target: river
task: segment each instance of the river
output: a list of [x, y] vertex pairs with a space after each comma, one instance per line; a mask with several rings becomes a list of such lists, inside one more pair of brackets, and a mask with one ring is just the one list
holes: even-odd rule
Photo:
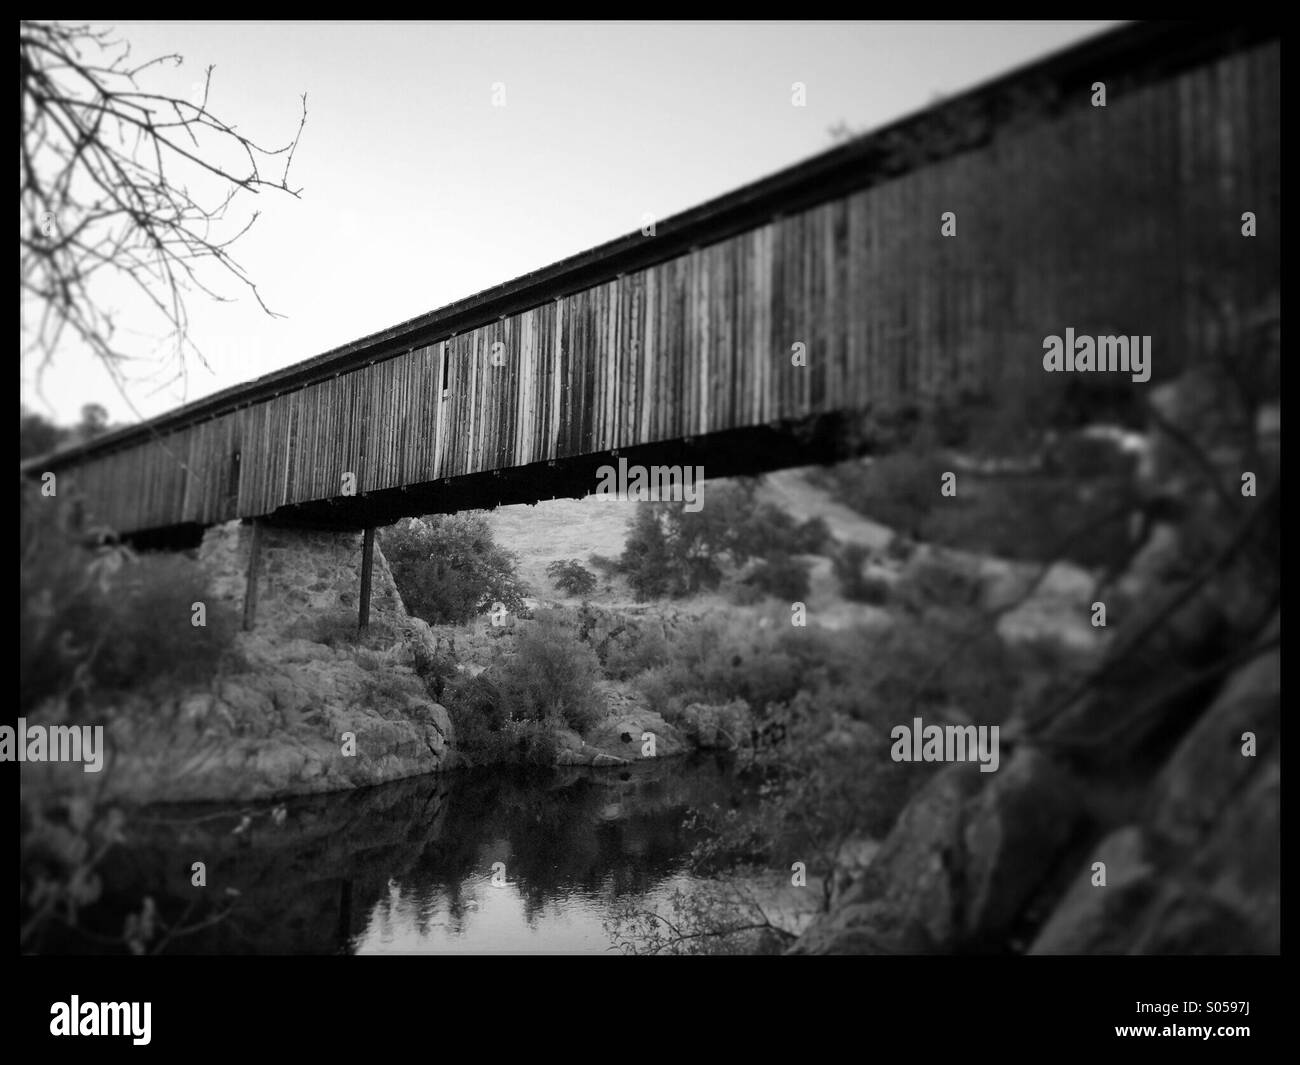
[[[618, 915], [629, 909], [665, 912], [675, 892], [693, 893], [706, 884], [688, 871], [687, 854], [705, 836], [690, 812], [745, 807], [757, 800], [726, 757], [698, 757], [639, 763], [617, 770], [492, 768], [451, 772], [353, 791], [290, 799], [281, 803], [154, 806], [130, 812], [126, 840], [102, 864], [103, 896], [80, 916], [79, 929], [45, 942], [44, 951], [90, 952], [115, 949], [125, 921], [150, 896], [162, 922], [143, 948], [166, 953], [245, 954], [532, 952], [603, 953], [651, 945]], [[204, 864], [205, 886], [194, 885], [196, 861]]]

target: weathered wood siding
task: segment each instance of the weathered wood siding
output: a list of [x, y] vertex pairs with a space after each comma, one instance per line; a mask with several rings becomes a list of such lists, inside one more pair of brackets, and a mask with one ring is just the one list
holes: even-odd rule
[[[1259, 254], [1240, 235], [1240, 215], [1250, 209], [1274, 227], [1279, 195], [1279, 45], [1274, 41], [1111, 96], [1105, 109], [1088, 104], [1089, 86], [1050, 120], [1010, 122], [986, 144], [581, 291], [559, 293], [539, 306], [104, 455], [87, 457], [62, 473], [95, 518], [123, 532], [264, 515], [288, 504], [339, 497], [345, 474], [354, 474], [358, 493], [838, 410], [882, 410], [996, 390], [1008, 374], [1041, 373], [1042, 338], [1072, 325], [1081, 332], [1153, 333], [1135, 306], [1164, 308], [1154, 356], [1158, 378], [1163, 351], [1194, 357], [1230, 340], [1199, 297], [1207, 262], [1223, 264], [1218, 282], [1238, 310], [1251, 307], [1277, 285], [1277, 261]], [[939, 223], [944, 211], [956, 212], [957, 237], [942, 237]], [[805, 344], [807, 367], [791, 365], [794, 344]]]

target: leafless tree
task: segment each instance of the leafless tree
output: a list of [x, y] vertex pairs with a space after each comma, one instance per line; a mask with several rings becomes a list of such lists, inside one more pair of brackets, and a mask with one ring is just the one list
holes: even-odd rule
[[193, 357], [208, 365], [189, 333], [186, 297], [196, 291], [217, 301], [230, 301], [211, 286], [210, 269], [250, 292], [265, 312], [276, 317], [230, 249], [260, 214], [226, 227], [228, 210], [240, 192], [280, 191], [299, 198], [301, 190], [289, 185], [289, 171], [306, 119], [306, 94], [293, 140], [278, 148], [264, 148], [207, 108], [213, 68], [209, 66], [189, 101], [148, 89], [144, 76], [158, 66], [182, 64], [182, 56], [171, 54], [136, 63], [127, 44], [107, 30], [48, 22], [20, 23], [20, 253], [23, 362], [35, 361], [37, 384], [62, 342], [79, 340], [102, 362], [122, 390], [124, 365], [132, 356], [120, 338], [117, 298], [124, 291], [146, 304], [145, 320], [161, 318], [170, 355], [163, 362], [168, 382], [184, 378]]

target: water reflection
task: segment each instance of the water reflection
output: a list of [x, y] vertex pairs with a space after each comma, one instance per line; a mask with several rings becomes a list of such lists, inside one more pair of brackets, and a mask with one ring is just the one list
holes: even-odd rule
[[[225, 912], [214, 924], [168, 940], [167, 953], [605, 952], [612, 945], [603, 924], [613, 904], [633, 897], [651, 905], [689, 882], [683, 858], [700, 836], [682, 824], [689, 808], [740, 806], [753, 801], [723, 758], [638, 763], [623, 770], [487, 770], [426, 777], [358, 791], [290, 800], [277, 818], [273, 805], [154, 807], [132, 813], [129, 841], [103, 865], [104, 897], [81, 916], [81, 931], [65, 930], [42, 945], [45, 951], [94, 952], [149, 895], [167, 923], [194, 926]], [[206, 863], [206, 887], [191, 884], [195, 861]]]

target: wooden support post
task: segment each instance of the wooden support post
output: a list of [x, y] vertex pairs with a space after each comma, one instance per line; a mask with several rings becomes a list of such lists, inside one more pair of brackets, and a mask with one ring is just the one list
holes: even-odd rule
[[359, 631], [368, 628], [375, 527], [366, 527], [364, 532], [359, 603]]
[[250, 631], [254, 624], [257, 596], [257, 583], [260, 553], [261, 523], [255, 518], [252, 525], [249, 562], [247, 576], [244, 604], [243, 627], [244, 631]]

